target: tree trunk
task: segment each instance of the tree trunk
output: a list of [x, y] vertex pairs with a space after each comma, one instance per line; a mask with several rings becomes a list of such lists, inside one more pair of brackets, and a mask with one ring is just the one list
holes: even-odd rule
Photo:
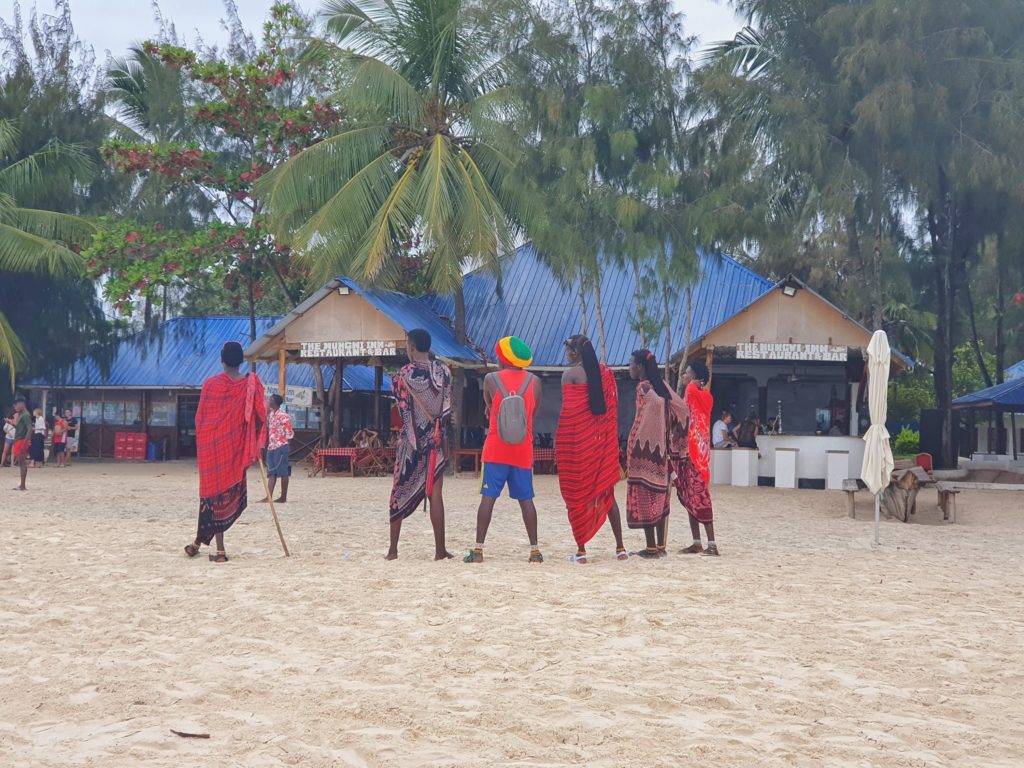
[[578, 277], [578, 294], [580, 303], [582, 326], [581, 334], [589, 336], [589, 324], [588, 309], [586, 299], [584, 275], [584, 271], [581, 267]]
[[320, 404], [320, 438], [322, 447], [327, 447], [328, 441], [328, 410], [322, 370], [320, 364], [312, 364], [311, 367], [314, 379], [317, 399]]
[[256, 315], [255, 308], [254, 285], [251, 265], [250, 267], [250, 274], [248, 282], [248, 306], [249, 314], [250, 336], [250, 340], [254, 342], [257, 337], [256, 332]]
[[996, 245], [996, 322], [995, 333], [996, 381], [999, 385], [1004, 382], [1004, 372], [1006, 368], [1005, 329], [1004, 325], [1005, 311], [1006, 258], [1004, 258], [1005, 240], [1004, 234], [1001, 230], [997, 236]]
[[[462, 448], [461, 433], [463, 421], [463, 415], [466, 375], [464, 366], [454, 367], [452, 381], [452, 409], [449, 442], [456, 449]], [[455, 331], [456, 341], [461, 344], [466, 344], [468, 340], [466, 325], [466, 312], [463, 282], [460, 277], [455, 296]], [[453, 474], [455, 465], [454, 461], [449, 461], [448, 472]]]
[[935, 206], [928, 209], [928, 224], [933, 258], [937, 308], [934, 338], [934, 383], [937, 406], [942, 416], [941, 439], [942, 454], [941, 463], [944, 468], [954, 463], [953, 446], [952, 393], [953, 386], [952, 373], [956, 283], [953, 279], [953, 261], [955, 204], [944, 170], [939, 168], [939, 193]]
[[966, 268], [966, 264], [962, 272], [963, 280], [963, 287], [966, 299], [968, 313], [971, 329], [971, 343], [979, 369], [983, 377], [986, 387], [993, 387], [993, 379], [989, 372], [983, 356], [977, 328], [975, 307]]
[[144, 327], [148, 329], [150, 327], [152, 319], [152, 302], [151, 298], [148, 294], [145, 296], [144, 311]]
[[670, 299], [667, 284], [663, 284], [662, 289], [662, 296], [666, 341], [666, 346], [664, 364], [664, 378], [667, 386], [670, 380], [670, 372], [672, 349], [672, 319], [670, 309]]
[[601, 362], [607, 364], [606, 342], [605, 329], [603, 319], [601, 292], [601, 278], [599, 272], [594, 286], [595, 292], [595, 311], [601, 356]]
[[641, 274], [638, 260], [632, 259], [632, 263], [634, 275], [635, 287], [634, 294], [636, 309], [636, 316], [640, 338], [640, 342], [641, 348], [648, 348], [648, 341], [646, 335], [646, 318], [642, 301]]
[[682, 378], [688, 363], [689, 352], [692, 341], [692, 285], [687, 285], [686, 290], [686, 308], [684, 348], [679, 362], [677, 374], [677, 391], [682, 392]]

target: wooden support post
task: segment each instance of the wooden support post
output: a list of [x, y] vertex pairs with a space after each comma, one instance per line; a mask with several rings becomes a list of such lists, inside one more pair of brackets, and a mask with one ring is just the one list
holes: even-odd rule
[[706, 357], [706, 366], [708, 370], [708, 380], [707, 387], [710, 391], [712, 377], [714, 346], [707, 348]]
[[283, 347], [278, 350], [278, 393], [283, 401], [286, 396], [286, 352]]
[[382, 429], [381, 414], [381, 398], [383, 382], [383, 366], [379, 365], [374, 367], [374, 422], [375, 428], [378, 432]]
[[334, 443], [337, 447], [341, 447], [342, 439], [343, 415], [342, 400], [344, 363], [339, 359], [335, 364], [334, 379], [332, 383], [332, 389], [334, 396], [332, 409], [333, 425], [333, 435]]

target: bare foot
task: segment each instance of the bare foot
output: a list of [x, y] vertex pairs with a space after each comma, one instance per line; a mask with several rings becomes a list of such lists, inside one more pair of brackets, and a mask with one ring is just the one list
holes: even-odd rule
[[450, 552], [446, 551], [442, 554], [435, 554], [435, 561], [439, 561], [449, 559], [453, 559], [453, 556]]
[[275, 500], [275, 503], [279, 503], [278, 504], [287, 502], [287, 499], [282, 497]]
[[398, 559], [398, 552], [388, 552], [384, 559], [387, 561], [393, 561]]
[[260, 504], [267, 503], [268, 503], [268, 499], [267, 497], [263, 497], [265, 498], [259, 500], [257, 503], [262, 503]]
[[703, 547], [699, 544], [693, 544], [689, 547], [681, 550], [680, 549], [679, 554], [699, 554], [703, 552]]

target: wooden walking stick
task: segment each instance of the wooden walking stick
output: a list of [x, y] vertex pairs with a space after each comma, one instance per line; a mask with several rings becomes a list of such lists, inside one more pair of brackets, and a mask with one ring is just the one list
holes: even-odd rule
[[276, 528], [286, 557], [291, 557], [282, 532], [270, 490], [266, 469], [262, 457], [259, 457], [258, 461], [262, 479], [268, 501]]

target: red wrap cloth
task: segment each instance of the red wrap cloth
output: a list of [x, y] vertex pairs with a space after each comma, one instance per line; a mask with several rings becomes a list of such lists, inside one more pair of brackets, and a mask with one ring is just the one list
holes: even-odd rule
[[204, 381], [196, 419], [200, 504], [198, 538], [207, 545], [215, 533], [227, 530], [247, 505], [246, 470], [258, 460], [260, 450], [266, 443], [266, 405], [263, 385], [253, 373], [236, 380], [223, 373]]
[[556, 458], [561, 492], [566, 504], [570, 523], [578, 546], [583, 547], [603, 525], [614, 501], [614, 487], [621, 478], [617, 423], [618, 400], [616, 382], [610, 370], [601, 365], [601, 373], [606, 410], [604, 414], [595, 416], [590, 411], [587, 384], [565, 384], [562, 389], [562, 408], [556, 435]]
[[701, 480], [707, 485], [710, 480], [710, 422], [713, 405], [713, 397], [710, 392], [700, 388], [692, 381], [686, 388], [684, 398], [689, 411], [688, 455]]

